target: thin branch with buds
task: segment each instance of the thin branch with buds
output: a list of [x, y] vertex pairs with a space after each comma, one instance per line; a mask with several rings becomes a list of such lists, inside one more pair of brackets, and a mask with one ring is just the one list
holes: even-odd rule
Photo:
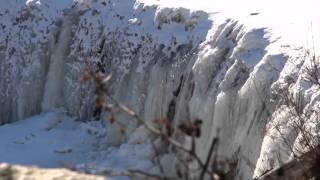
[[[202, 180], [204, 179], [205, 174], [208, 174], [210, 178], [214, 180], [217, 177], [219, 177], [217, 173], [212, 172], [209, 168], [210, 161], [216, 144], [219, 138], [213, 138], [209, 152], [206, 161], [204, 163], [196, 152], [194, 144], [190, 149], [186, 147], [176, 140], [172, 138], [168, 132], [166, 133], [158, 129], [151, 125], [142, 118], [133, 110], [127, 106], [121, 103], [116, 99], [112, 95], [106, 84], [112, 79], [112, 75], [108, 75], [106, 78], [102, 78], [100, 74], [96, 73], [86, 72], [87, 79], [93, 79], [96, 86], [96, 95], [97, 93], [96, 101], [99, 107], [112, 113], [112, 109], [116, 108], [121, 112], [123, 112], [136, 121], [141, 124], [150, 132], [160, 137], [166, 141], [171, 145], [177, 149], [191, 156], [193, 160], [195, 160], [201, 171], [200, 178]], [[200, 120], [195, 120], [190, 127], [182, 125], [179, 126], [180, 130], [187, 135], [191, 136], [193, 140], [193, 145], [196, 137], [200, 136], [200, 126], [203, 122]], [[160, 170], [162, 175], [152, 175], [148, 173], [140, 171], [135, 170], [135, 171], [130, 170], [122, 172], [120, 175], [126, 175], [130, 176], [134, 174], [139, 174], [161, 180], [168, 179], [168, 178], [164, 176], [164, 172], [163, 167], [160, 166]], [[104, 102], [104, 99], [108, 99], [113, 105], [109, 105]], [[114, 174], [114, 172], [109, 172], [110, 175]], [[158, 164], [160, 161], [158, 158]]]

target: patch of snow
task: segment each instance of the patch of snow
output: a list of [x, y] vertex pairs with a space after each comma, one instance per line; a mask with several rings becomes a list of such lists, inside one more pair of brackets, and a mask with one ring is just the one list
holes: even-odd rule
[[153, 164], [151, 160], [154, 154], [153, 149], [150, 143], [136, 144], [122, 144], [119, 148], [113, 147], [107, 147], [105, 143], [105, 129], [100, 122], [87, 122], [89, 123], [78, 122], [67, 116], [62, 108], [55, 111], [43, 114], [13, 123], [0, 126], [0, 162], [19, 164], [26, 165], [31, 165], [48, 168], [55, 168], [60, 167], [75, 168], [81, 171], [89, 171], [97, 173], [101, 170], [111, 169], [116, 170], [136, 169], [145, 170], [152, 168]]

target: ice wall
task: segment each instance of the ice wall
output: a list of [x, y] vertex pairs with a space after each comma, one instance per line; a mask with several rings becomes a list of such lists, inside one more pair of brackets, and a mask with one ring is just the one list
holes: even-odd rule
[[75, 23], [76, 17], [76, 13], [72, 14], [70, 10], [69, 14], [65, 14], [64, 18], [57, 22], [57, 26], [52, 30], [55, 37], [50, 40], [49, 49], [50, 53], [49, 62], [46, 78], [45, 85], [43, 92], [43, 97], [41, 105], [42, 111], [48, 111], [53, 108], [62, 106], [65, 104], [64, 99], [66, 94], [64, 92], [64, 83], [66, 62], [69, 51], [69, 47], [71, 43], [72, 35], [71, 29], [73, 24]]
[[[285, 77], [292, 75], [286, 71], [291, 68], [297, 70], [300, 66], [293, 67], [286, 62], [301, 56], [301, 50], [290, 46], [283, 46], [272, 38], [266, 28], [248, 27], [244, 23], [216, 15], [210, 15], [202, 11], [196, 11], [183, 8], [174, 8], [146, 5], [138, 1], [105, 0], [91, 1], [66, 1], [56, 4], [46, 0], [38, 1], [19, 2], [21, 6], [1, 8], [0, 25], [2, 29], [0, 33], [1, 42], [0, 47], [0, 122], [4, 123], [22, 118], [58, 107], [64, 107], [68, 113], [81, 119], [88, 119], [92, 116], [93, 108], [94, 87], [81, 81], [81, 74], [89, 66], [106, 75], [112, 72], [114, 77], [110, 85], [116, 98], [136, 111], [146, 120], [152, 122], [155, 118], [167, 117], [177, 126], [186, 120], [203, 119], [202, 136], [197, 142], [198, 152], [205, 158], [211, 137], [220, 137], [218, 152], [219, 157], [232, 159], [237, 162], [237, 178], [248, 179], [252, 177], [256, 166], [260, 168], [273, 160], [268, 148], [273, 146], [274, 141], [268, 141], [265, 136], [266, 124], [276, 120], [269, 117], [275, 110], [270, 100], [273, 82], [281, 83], [278, 76]], [[115, 124], [107, 124], [108, 143], [116, 145], [129, 141], [140, 143], [149, 139], [145, 137], [136, 142], [130, 138], [132, 133], [139, 134], [139, 125], [124, 115], [120, 115], [118, 120], [128, 124], [129, 129], [126, 134], [121, 133], [120, 128]]]
[[[0, 1], [1, 6], [0, 11], [0, 22], [1, 26], [0, 39], [0, 106], [0, 111], [1, 123], [21, 119], [41, 112], [41, 103], [45, 96], [45, 89], [51, 89], [47, 94], [57, 90], [48, 87], [47, 79], [55, 81], [64, 79], [63, 74], [58, 72], [53, 72], [54, 67], [58, 71], [63, 69], [58, 61], [63, 62], [65, 53], [68, 49], [68, 42], [65, 41], [72, 38], [68, 34], [70, 27], [60, 27], [67, 24], [62, 19], [58, 19], [64, 14], [62, 4], [68, 4], [66, 0], [64, 3], [50, 4], [50, 1], [40, 3], [40, 1], [16, 1], [14, 2]], [[61, 58], [55, 58], [59, 53]], [[63, 88], [61, 86], [53, 88]], [[62, 35], [58, 36], [61, 31]], [[59, 84], [57, 81], [55, 84]]]

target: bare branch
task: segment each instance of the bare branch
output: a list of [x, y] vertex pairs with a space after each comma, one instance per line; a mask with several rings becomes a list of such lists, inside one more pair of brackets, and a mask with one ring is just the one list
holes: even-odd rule
[[256, 180], [297, 180], [310, 179], [310, 178], [319, 176], [319, 156], [320, 146], [317, 146], [315, 149], [308, 152], [304, 154], [298, 158], [296, 158], [286, 163], [280, 167], [271, 170], [260, 177], [256, 178]]
[[205, 176], [205, 172], [206, 172], [212, 156], [214, 148], [218, 141], [218, 139], [217, 138], [213, 138], [212, 142], [211, 143], [207, 158], [201, 173], [200, 176], [200, 180], [203, 180]]

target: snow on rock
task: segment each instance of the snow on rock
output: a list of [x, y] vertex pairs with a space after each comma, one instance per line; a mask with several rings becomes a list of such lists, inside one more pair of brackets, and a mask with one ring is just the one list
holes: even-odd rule
[[[317, 122], [320, 117], [315, 113], [319, 111], [319, 86], [304, 78], [308, 76], [305, 69], [310, 67], [310, 61], [313, 61], [312, 57], [306, 56], [306, 52], [298, 48], [290, 51], [289, 55], [291, 60], [287, 62], [285, 66], [287, 68], [282, 71], [278, 80], [271, 87], [274, 101], [279, 96], [288, 93], [296, 105], [297, 110], [293, 110], [293, 107], [289, 107], [285, 104], [277, 107], [274, 111], [270, 120], [267, 124], [266, 133], [263, 141], [259, 158], [257, 162], [254, 175], [257, 176], [271, 168], [277, 166], [302, 153], [308, 151], [310, 147], [318, 144], [319, 132], [319, 127]], [[303, 117], [303, 121], [296, 115], [296, 111]], [[307, 137], [302, 134], [308, 133], [310, 136]], [[298, 126], [300, 122], [304, 122], [302, 126]], [[308, 141], [309, 145], [305, 145], [304, 141]]]
[[[280, 137], [276, 135], [276, 140], [270, 139], [264, 133], [267, 127], [267, 133], [275, 134], [273, 128], [275, 122], [286, 122], [287, 115], [280, 109], [274, 109], [273, 98], [280, 94], [283, 89], [288, 88], [294, 94], [302, 93], [305, 98], [304, 104], [309, 107], [318, 105], [317, 87], [304, 79], [302, 69], [308, 65], [303, 47], [310, 48], [310, 37], [306, 37], [307, 44], [301, 42], [301, 34], [310, 32], [304, 29], [305, 24], [300, 17], [307, 17], [312, 20], [316, 15], [311, 12], [306, 14], [290, 11], [282, 17], [283, 10], [270, 8], [266, 10], [249, 0], [244, 1], [245, 8], [220, 1], [214, 2], [198, 2], [187, 0], [182, 3], [178, 0], [147, 1], [143, 0], [66, 0], [50, 1], [45, 0], [11, 1], [0, 0], [0, 90], [0, 122], [5, 123], [22, 119], [60, 107], [66, 109], [64, 116], [68, 115], [80, 120], [87, 120], [93, 115], [94, 101], [94, 85], [81, 81], [81, 75], [88, 67], [105, 75], [112, 73], [113, 77], [110, 87], [116, 99], [132, 108], [150, 123], [156, 118], [167, 117], [176, 126], [187, 120], [203, 119], [202, 135], [197, 142], [198, 151], [202, 158], [206, 157], [210, 140], [217, 135], [220, 139], [218, 153], [221, 158], [234, 158], [238, 161], [236, 178], [248, 179], [263, 172], [267, 166], [276, 166], [274, 151], [284, 154], [288, 151], [282, 147]], [[94, 161], [89, 165], [94, 172], [101, 164], [106, 167], [133, 167], [135, 161], [140, 160], [139, 169], [152, 169], [150, 158], [154, 155], [150, 144], [152, 140], [140, 125], [122, 113], [116, 118], [128, 126], [126, 133], [122, 132], [119, 124], [107, 124], [105, 129], [90, 126], [87, 130], [96, 136], [107, 135], [105, 145], [118, 145], [116, 149], [106, 149], [101, 145], [100, 153], [103, 159]], [[13, 128], [20, 128], [22, 133], [12, 134], [2, 142], [12, 145], [12, 141], [22, 142], [13, 145], [12, 152], [21, 150], [16, 146], [23, 146], [29, 142], [31, 130], [28, 125], [37, 127], [41, 137], [46, 138], [52, 131], [44, 132], [42, 125], [49, 125], [57, 134], [51, 136], [55, 141], [60, 133], [61, 123], [80, 125], [68, 120], [53, 120], [52, 124], [41, 119], [48, 119], [50, 114], [2, 126], [0, 132], [7, 134]], [[84, 131], [72, 129], [68, 137], [78, 140], [70, 147], [59, 141], [51, 159], [35, 160], [23, 156], [19, 158], [19, 163], [33, 163], [48, 167], [56, 159], [66, 155], [71, 162], [79, 153], [72, 147], [78, 147], [80, 137], [89, 138]], [[15, 162], [13, 157], [7, 156], [0, 159], [6, 161]], [[296, 134], [291, 142], [297, 146], [299, 134]], [[80, 145], [84, 152], [91, 150], [86, 145]], [[32, 153], [36, 150], [36, 146], [25, 152]], [[133, 158], [127, 162], [121, 161], [128, 156]], [[291, 136], [290, 128], [286, 128], [286, 135]], [[54, 146], [46, 146], [43, 156], [46, 152]], [[311, 29], [320, 27], [315, 21]], [[84, 163], [84, 167], [88, 166], [89, 158]], [[38, 145], [45, 142], [38, 138]], [[315, 43], [314, 48], [316, 52], [319, 46]], [[4, 154], [9, 152], [3, 147]], [[313, 41], [319, 38], [315, 35]]]

